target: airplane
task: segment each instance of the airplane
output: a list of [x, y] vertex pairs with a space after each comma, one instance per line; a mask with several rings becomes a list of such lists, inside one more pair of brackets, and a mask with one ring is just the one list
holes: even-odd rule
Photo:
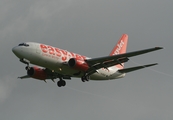
[[[72, 77], [80, 78], [83, 82], [91, 80], [103, 81], [104, 80], [112, 80], [124, 77], [126, 73], [153, 66], [158, 64], [157, 63], [138, 66], [128, 68], [124, 68], [124, 63], [128, 61], [130, 57], [136, 56], [139, 55], [158, 50], [163, 49], [162, 47], [155, 47], [132, 52], [126, 52], [128, 41], [128, 36], [127, 34], [123, 34], [108, 56], [93, 58], [91, 58], [71, 52], [59, 48], [44, 44], [41, 43], [31, 42], [20, 43], [19, 45], [12, 48], [13, 53], [19, 58], [20, 62], [26, 64], [27, 75], [18, 78], [22, 79], [27, 78], [32, 78], [44, 81], [46, 82], [47, 78], [55, 82], [54, 79], [59, 78], [59, 82], [58, 80], [57, 85], [59, 87], [63, 87], [67, 84], [65, 80], [71, 80]], [[30, 64], [32, 64], [35, 66], [30, 67]]]

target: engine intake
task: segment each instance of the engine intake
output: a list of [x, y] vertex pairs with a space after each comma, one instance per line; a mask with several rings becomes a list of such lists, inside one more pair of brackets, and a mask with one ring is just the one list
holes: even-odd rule
[[74, 58], [72, 58], [68, 61], [68, 65], [72, 68], [76, 69], [77, 70], [83, 71], [87, 71], [89, 68], [88, 64], [84, 61], [83, 60], [79, 60]]
[[32, 67], [28, 69], [27, 72], [28, 76], [32, 77], [33, 78], [41, 80], [45, 80], [47, 78], [47, 74], [44, 69], [37, 67]]

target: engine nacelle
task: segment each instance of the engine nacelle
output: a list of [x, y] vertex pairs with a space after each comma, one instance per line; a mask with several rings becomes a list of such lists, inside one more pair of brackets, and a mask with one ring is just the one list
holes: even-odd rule
[[44, 80], [48, 77], [47, 74], [44, 69], [40, 68], [35, 66], [35, 67], [28, 68], [30, 69], [28, 70], [27, 71], [28, 76], [29, 76], [36, 79], [43, 80]]
[[84, 61], [83, 60], [79, 60], [74, 58], [72, 58], [68, 61], [68, 65], [72, 68], [76, 69], [77, 70], [83, 71], [87, 71], [89, 68], [88, 64]]

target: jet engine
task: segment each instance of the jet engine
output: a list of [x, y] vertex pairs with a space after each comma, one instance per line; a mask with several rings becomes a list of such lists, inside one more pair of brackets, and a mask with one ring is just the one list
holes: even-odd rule
[[36, 67], [30, 67], [27, 71], [28, 76], [32, 77], [33, 78], [41, 80], [45, 80], [48, 76], [45, 70], [41, 68], [34, 66]]
[[77, 70], [83, 71], [87, 71], [89, 68], [88, 64], [84, 61], [83, 60], [79, 60], [75, 58], [71, 58], [68, 62], [68, 65], [72, 68], [76, 69]]

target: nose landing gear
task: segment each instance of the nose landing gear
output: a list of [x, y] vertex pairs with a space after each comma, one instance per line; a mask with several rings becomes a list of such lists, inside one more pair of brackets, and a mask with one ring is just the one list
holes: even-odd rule
[[20, 63], [21, 62], [25, 64], [26, 64], [28, 65], [24, 68], [27, 70], [31, 69], [30, 68], [29, 65], [30, 61], [26, 59], [20, 59]]

